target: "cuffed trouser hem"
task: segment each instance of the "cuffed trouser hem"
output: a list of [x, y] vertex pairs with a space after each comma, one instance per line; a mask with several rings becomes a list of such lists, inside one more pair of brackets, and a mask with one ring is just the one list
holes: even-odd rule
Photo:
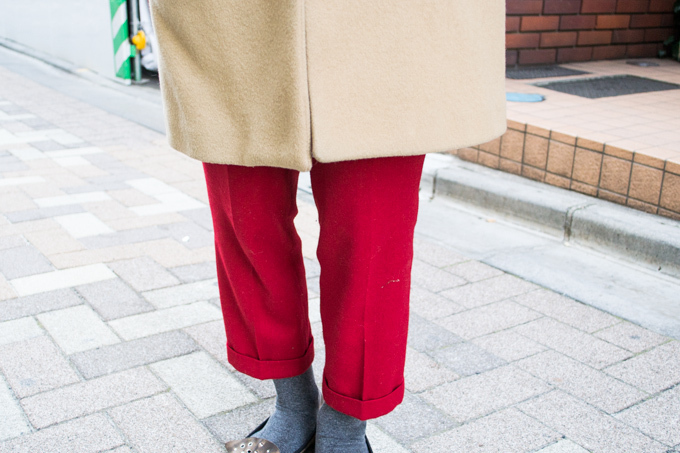
[[363, 420], [373, 419], [387, 414], [396, 408], [403, 400], [405, 388], [404, 382], [389, 394], [378, 399], [363, 401], [342, 395], [332, 390], [324, 379], [322, 387], [324, 402], [334, 409], [347, 415]]
[[288, 378], [300, 375], [306, 371], [312, 364], [314, 357], [314, 352], [313, 339], [312, 337], [305, 353], [302, 357], [294, 359], [277, 361], [261, 360], [246, 356], [237, 352], [227, 343], [227, 354], [229, 363], [237, 370], [247, 375], [260, 380]]

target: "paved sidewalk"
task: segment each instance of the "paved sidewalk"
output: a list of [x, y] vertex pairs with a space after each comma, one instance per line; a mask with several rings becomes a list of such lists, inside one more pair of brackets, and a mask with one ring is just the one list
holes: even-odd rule
[[[225, 340], [215, 279], [211, 224], [200, 164], [169, 149], [162, 135], [68, 97], [0, 68], [0, 365], [0, 452], [224, 452], [223, 441], [245, 434], [273, 408], [273, 386], [238, 374], [226, 363]], [[680, 448], [680, 343], [458, 254], [420, 237], [416, 247], [410, 343], [407, 360], [405, 401], [395, 412], [369, 424], [369, 436], [376, 452], [672, 452]], [[317, 343], [316, 376], [320, 377], [324, 357], [318, 303], [318, 264], [313, 256], [318, 230], [314, 206], [303, 195], [297, 222], [303, 242], [311, 294], [311, 315]]]

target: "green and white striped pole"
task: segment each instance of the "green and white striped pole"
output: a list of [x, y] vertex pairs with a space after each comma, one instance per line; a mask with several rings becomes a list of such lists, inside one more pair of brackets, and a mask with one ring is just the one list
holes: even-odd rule
[[116, 77], [129, 81], [131, 80], [131, 67], [129, 59], [135, 52], [135, 47], [130, 44], [129, 39], [128, 21], [127, 4], [127, 0], [110, 0], [111, 18], [111, 26], [113, 42], [115, 69]]

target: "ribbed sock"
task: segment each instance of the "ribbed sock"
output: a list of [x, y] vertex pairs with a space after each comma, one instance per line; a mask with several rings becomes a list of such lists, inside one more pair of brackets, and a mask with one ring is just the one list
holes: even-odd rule
[[253, 435], [273, 442], [280, 449], [281, 453], [294, 453], [304, 446], [314, 432], [316, 425], [316, 420], [319, 404], [319, 391], [314, 379], [313, 371], [311, 367], [304, 374], [295, 377], [273, 380], [277, 395], [276, 400], [275, 411], [272, 415], [263, 429]]
[[317, 429], [315, 449], [315, 453], [368, 453], [365, 437], [366, 427], [366, 422], [337, 411], [324, 403], [318, 412], [317, 421]]

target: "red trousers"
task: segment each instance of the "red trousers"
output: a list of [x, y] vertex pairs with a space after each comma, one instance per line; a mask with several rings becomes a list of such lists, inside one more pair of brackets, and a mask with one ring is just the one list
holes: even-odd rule
[[[311, 172], [312, 190], [319, 214], [320, 235], [317, 253], [321, 268], [320, 283], [321, 312], [326, 355], [323, 379], [323, 396], [327, 404], [339, 411], [363, 420], [390, 413], [402, 400], [404, 392], [404, 367], [408, 325], [410, 278], [413, 253], [413, 236], [418, 206], [418, 191], [424, 156], [408, 156], [313, 164]], [[281, 168], [204, 164], [215, 235], [218, 281], [227, 339], [227, 350], [230, 363], [239, 371], [259, 379], [287, 378], [301, 374], [311, 365], [314, 355], [313, 342], [308, 315], [307, 289], [300, 240], [293, 223], [297, 212], [296, 199], [298, 172]]]

